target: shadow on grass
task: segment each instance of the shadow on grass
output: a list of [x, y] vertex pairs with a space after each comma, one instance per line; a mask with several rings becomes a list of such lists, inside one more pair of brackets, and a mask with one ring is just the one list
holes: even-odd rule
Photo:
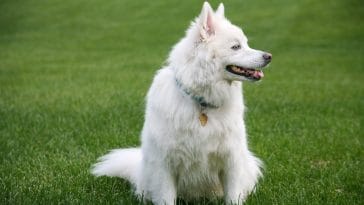
[[[133, 191], [134, 189], [129, 182], [118, 178], [100, 177], [89, 187], [95, 198], [95, 202], [100, 202], [110, 204], [115, 204], [146, 205], [153, 205], [149, 200], [144, 204], [134, 195]], [[192, 200], [185, 200], [181, 198], [177, 198], [177, 205], [217, 205], [224, 204], [223, 199], [216, 197], [212, 198], [200, 198]]]

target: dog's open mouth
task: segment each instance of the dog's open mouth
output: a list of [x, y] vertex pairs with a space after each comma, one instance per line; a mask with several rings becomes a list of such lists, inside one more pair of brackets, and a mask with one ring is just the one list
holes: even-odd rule
[[226, 68], [227, 71], [237, 75], [242, 76], [250, 80], [257, 81], [264, 77], [264, 75], [263, 71], [255, 69], [250, 68], [246, 68], [234, 65], [228, 65]]

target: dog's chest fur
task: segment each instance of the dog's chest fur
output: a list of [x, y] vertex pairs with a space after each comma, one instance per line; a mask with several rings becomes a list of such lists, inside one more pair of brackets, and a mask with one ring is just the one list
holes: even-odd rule
[[[189, 96], [184, 94], [175, 84], [173, 72], [167, 69], [163, 69], [157, 75], [148, 94], [148, 99], [145, 123], [150, 126], [144, 127], [143, 142], [147, 148], [149, 144], [158, 147], [158, 152], [175, 175], [179, 193], [185, 196], [195, 197], [199, 195], [207, 195], [211, 194], [222, 195], [221, 191], [220, 176], [223, 171], [224, 165], [229, 158], [229, 153], [236, 144], [242, 141], [233, 137], [240, 133], [240, 137], [245, 138], [244, 133], [245, 128], [242, 119], [243, 110], [242, 101], [240, 100], [235, 104], [230, 104], [217, 108], [208, 108], [203, 110], [208, 119], [205, 125], [201, 125], [199, 118], [202, 110]], [[237, 86], [236, 91], [241, 95], [241, 87]], [[232, 102], [236, 102], [236, 99], [231, 99]]]

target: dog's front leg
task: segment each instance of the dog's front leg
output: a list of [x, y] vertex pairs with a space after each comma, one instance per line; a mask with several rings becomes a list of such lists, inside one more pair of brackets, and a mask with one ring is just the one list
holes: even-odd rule
[[140, 191], [148, 194], [154, 205], [176, 205], [176, 194], [177, 196], [176, 189], [175, 180], [172, 174], [168, 168], [162, 162], [158, 162], [154, 161], [155, 162], [146, 162], [142, 171], [142, 185], [144, 188]]
[[241, 166], [237, 166], [236, 162], [228, 162], [228, 163], [223, 173], [222, 177], [222, 181], [224, 192], [226, 204], [229, 205], [233, 204], [234, 205], [241, 205], [244, 203], [246, 196], [247, 198], [247, 193], [245, 193], [242, 187], [241, 178], [242, 178], [241, 173], [243, 170], [239, 167]]
[[247, 159], [244, 155], [244, 151], [239, 147], [235, 147], [230, 149], [229, 156], [225, 162], [225, 166], [224, 170], [222, 174], [222, 182], [224, 191], [225, 199], [227, 205], [242, 205], [246, 198], [249, 193], [249, 189], [247, 186], [250, 180], [247, 178], [249, 174], [246, 172], [249, 172], [246, 160]]
[[225, 168], [222, 175], [222, 182], [225, 196], [226, 204], [243, 204], [248, 195], [253, 191], [256, 183], [261, 175], [260, 167], [261, 161], [255, 157], [247, 150], [240, 152], [235, 152], [231, 153], [230, 157], [226, 162]]
[[175, 205], [176, 203], [176, 192], [175, 181], [171, 174], [166, 170], [159, 171], [155, 170], [160, 173], [157, 173], [158, 177], [156, 178], [155, 179], [155, 183], [160, 185], [155, 187], [154, 193], [152, 194], [153, 202], [156, 205]]

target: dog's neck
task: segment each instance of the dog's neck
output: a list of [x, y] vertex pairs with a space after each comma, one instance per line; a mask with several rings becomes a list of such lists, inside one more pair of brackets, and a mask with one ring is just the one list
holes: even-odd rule
[[232, 88], [230, 83], [223, 79], [222, 69], [218, 67], [221, 65], [215, 60], [213, 51], [209, 50], [205, 47], [200, 45], [196, 47], [196, 39], [185, 38], [175, 46], [170, 55], [169, 61], [169, 67], [171, 67], [175, 74], [176, 83], [179, 89], [184, 93], [192, 98], [199, 106], [209, 108], [221, 108], [231, 98]]
[[188, 88], [184, 87], [180, 81], [177, 78], [175, 79], [177, 87], [186, 95], [190, 97], [194, 101], [202, 108], [200, 109], [212, 108], [210, 109], [215, 109], [219, 108], [219, 106], [205, 100], [206, 99], [202, 96], [196, 95], [191, 92]]
[[221, 69], [213, 66], [211, 62], [192, 62], [194, 61], [184, 63], [183, 68], [180, 64], [179, 66], [170, 65], [175, 73], [175, 81], [178, 88], [180, 90], [186, 95], [187, 95], [197, 103], [202, 109], [207, 108], [216, 109], [222, 107], [231, 98], [232, 92], [232, 88], [230, 83], [220, 77], [223, 76], [219, 73]]

